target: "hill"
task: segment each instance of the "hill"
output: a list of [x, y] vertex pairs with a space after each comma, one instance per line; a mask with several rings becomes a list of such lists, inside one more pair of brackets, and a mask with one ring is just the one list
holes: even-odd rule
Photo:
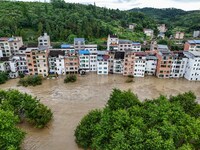
[[137, 8], [135, 8], [129, 11], [143, 13], [148, 16], [151, 17], [153, 17], [157, 23], [165, 23], [168, 27], [170, 30], [174, 31], [178, 31], [178, 30], [186, 32], [191, 34], [194, 30], [200, 30], [200, 12], [199, 10], [189, 11], [185, 11], [180, 9], [170, 8], [165, 9], [147, 8], [141, 8], [143, 9]]
[[[133, 40], [138, 40], [144, 37], [142, 30], [144, 28], [151, 28], [156, 29], [156, 24], [154, 20], [147, 16], [142, 13], [109, 9], [97, 7], [93, 5], [86, 5], [78, 4], [66, 3], [62, 0], [52, 0], [52, 3], [28, 2], [19, 2], [1, 1], [0, 10], [0, 37], [3, 36], [19, 35], [23, 37], [25, 41], [31, 42], [36, 40], [38, 36], [42, 34], [42, 32], [47, 32], [51, 37], [51, 41], [63, 41], [72, 42], [74, 37], [85, 37], [89, 41], [93, 41], [96, 39], [106, 38], [108, 34], [116, 33], [121, 38], [127, 38]], [[128, 30], [127, 31], [128, 24], [135, 22], [139, 25], [134, 33]]]

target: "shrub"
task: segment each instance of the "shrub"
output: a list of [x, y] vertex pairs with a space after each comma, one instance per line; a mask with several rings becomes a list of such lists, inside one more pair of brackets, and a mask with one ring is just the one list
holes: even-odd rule
[[2, 84], [6, 82], [9, 78], [8, 79], [8, 74], [5, 72], [0, 72], [0, 84]]
[[129, 83], [133, 82], [133, 79], [131, 78], [127, 78], [129, 79], [125, 79], [127, 80], [124, 82]]
[[77, 76], [75, 75], [67, 75], [65, 79], [64, 78], [64, 83], [75, 82], [76, 82], [77, 78]]
[[27, 76], [25, 77], [20, 79], [19, 81], [19, 85], [26, 86], [24, 87], [30, 86], [34, 86], [43, 84], [42, 83], [42, 77], [40, 76]]

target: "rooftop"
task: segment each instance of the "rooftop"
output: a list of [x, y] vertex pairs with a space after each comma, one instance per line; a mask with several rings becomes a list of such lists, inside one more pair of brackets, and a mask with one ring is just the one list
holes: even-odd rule
[[139, 42], [132, 42], [133, 45], [141, 45], [141, 43]]
[[91, 53], [87, 50], [79, 50], [79, 55], [89, 55]]
[[62, 43], [61, 48], [65, 49], [69, 48], [73, 48], [73, 45], [67, 44], [63, 44]]
[[53, 51], [55, 50], [51, 51], [50, 50], [49, 56], [52, 57], [58, 57], [60, 55], [64, 56], [65, 52], [61, 50]]
[[191, 44], [200, 44], [200, 40], [188, 40], [188, 43]]
[[86, 40], [83, 38], [74, 38], [74, 42], [79, 41], [84, 42]]
[[119, 44], [132, 44], [132, 41], [124, 39], [120, 39], [119, 42]]

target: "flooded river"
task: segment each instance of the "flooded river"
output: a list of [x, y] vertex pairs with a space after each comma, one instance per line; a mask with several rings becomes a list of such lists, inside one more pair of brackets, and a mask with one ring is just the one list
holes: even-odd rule
[[26, 137], [22, 146], [22, 150], [79, 150], [79, 149], [74, 141], [74, 130], [81, 119], [87, 113], [92, 109], [105, 107], [104, 106], [106, 103], [113, 88], [118, 88], [124, 90], [131, 89], [135, 93], [136, 93], [141, 100], [154, 98], [161, 94], [168, 95], [174, 95], [191, 90], [197, 95], [197, 99], [200, 100], [200, 82], [191, 82], [184, 79], [159, 79], [155, 77], [135, 78], [133, 83], [125, 83], [126, 78], [120, 75], [115, 75], [101, 76], [94, 74], [89, 74], [83, 77], [79, 77], [77, 83], [63, 84], [63, 77], [53, 80], [45, 80], [41, 86], [31, 87], [18, 87], [17, 84], [18, 79], [8, 81], [6, 84], [0, 85], [0, 88], [3, 89], [13, 88], [33, 95], [38, 97], [42, 102], [50, 107], [54, 113], [54, 117], [53, 121], [49, 124], [47, 128], [43, 129], [36, 129], [31, 126], [27, 124], [20, 125], [27, 133]]

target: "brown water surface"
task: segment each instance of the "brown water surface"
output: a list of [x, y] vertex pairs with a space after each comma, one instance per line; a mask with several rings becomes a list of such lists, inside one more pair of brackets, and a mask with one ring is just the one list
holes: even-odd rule
[[52, 122], [44, 129], [36, 129], [29, 125], [25, 124], [20, 125], [27, 133], [26, 137], [22, 146], [24, 150], [79, 150], [79, 149], [74, 141], [74, 130], [83, 116], [93, 109], [98, 108], [102, 108], [106, 103], [113, 88], [118, 88], [124, 90], [131, 89], [135, 93], [136, 93], [141, 100], [155, 98], [161, 94], [167, 95], [167, 96], [185, 92], [191, 90], [197, 95], [197, 99], [200, 100], [200, 82], [191, 82], [184, 79], [159, 79], [155, 77], [135, 78], [133, 83], [125, 83], [126, 77], [119, 75], [115, 75], [101, 76], [94, 74], [89, 74], [83, 77], [78, 77], [78, 81], [76, 83], [64, 84], [63, 81], [63, 76], [58, 79], [50, 80], [45, 80], [41, 86], [31, 87], [18, 87], [17, 84], [18, 79], [10, 80], [6, 84], [0, 85], [0, 89], [7, 89], [11, 88], [20, 90], [20, 91], [28, 93], [38, 97], [45, 104], [49, 106], [52, 110], [54, 114], [54, 118]]

